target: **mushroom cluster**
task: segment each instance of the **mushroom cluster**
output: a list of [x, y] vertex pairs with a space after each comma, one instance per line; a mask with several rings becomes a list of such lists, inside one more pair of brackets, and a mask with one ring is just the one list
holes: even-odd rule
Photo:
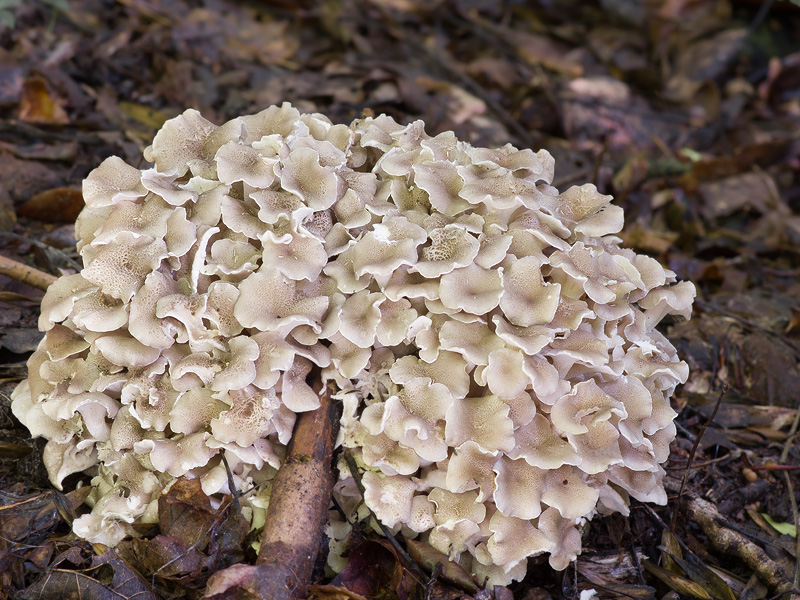
[[[13, 392], [13, 412], [35, 435], [47, 438], [43, 459], [55, 487], [72, 473], [90, 472], [92, 511], [74, 521], [74, 532], [89, 540], [115, 546], [138, 523], [155, 522], [157, 498], [179, 477], [198, 478], [208, 496], [232, 492], [224, 461], [256, 527], [298, 414], [320, 405], [309, 376], [335, 382], [343, 412], [339, 439], [363, 468], [364, 502], [386, 526], [423, 539], [492, 584], [522, 578], [528, 557], [548, 552], [551, 566], [562, 570], [581, 550], [579, 526], [598, 512], [628, 512], [629, 497], [664, 504], [663, 468], [675, 430], [669, 396], [689, 372], [667, 339], [653, 328], [667, 314], [689, 315], [695, 290], [653, 259], [619, 247], [623, 212], [589, 184], [559, 192], [551, 185], [555, 160], [545, 151], [476, 148], [446, 132], [431, 138], [418, 121], [404, 126], [385, 116], [358, 119], [347, 127], [284, 104], [216, 126], [191, 109], [165, 124], [144, 154], [155, 166], [141, 171], [112, 156], [84, 181], [85, 208], [75, 224], [83, 271], [57, 280], [44, 297], [39, 326], [47, 334], [29, 362], [29, 377]], [[343, 460], [335, 493], [348, 514], [358, 514], [362, 499]], [[332, 522], [333, 544], [341, 546], [342, 529]]]

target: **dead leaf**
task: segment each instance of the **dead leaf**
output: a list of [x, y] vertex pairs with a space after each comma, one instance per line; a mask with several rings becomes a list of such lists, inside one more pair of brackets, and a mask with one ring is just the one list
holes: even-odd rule
[[55, 169], [41, 162], [30, 160], [20, 160], [7, 153], [0, 153], [0, 181], [15, 202], [22, 202], [43, 191], [63, 185], [63, 180]]
[[681, 594], [702, 600], [711, 600], [709, 593], [701, 586], [695, 582], [675, 574], [647, 560], [641, 562], [646, 570], [664, 583], [671, 589]]
[[14, 55], [4, 48], [0, 47], [0, 106], [15, 104], [19, 101], [23, 86], [23, 69], [18, 60]]
[[775, 209], [780, 197], [776, 184], [768, 174], [762, 171], [746, 173], [717, 181], [701, 185], [698, 190], [704, 199], [703, 210], [705, 218], [712, 219], [727, 216], [739, 210], [751, 209], [763, 214]]
[[792, 316], [783, 333], [789, 334], [791, 333], [796, 334], [800, 329], [800, 307], [791, 307]]
[[682, 571], [678, 564], [673, 560], [673, 556], [682, 558], [683, 554], [679, 543], [677, 539], [668, 528], [665, 527], [662, 532], [662, 544], [663, 548], [661, 552], [661, 563], [664, 568], [678, 575], [682, 575]]
[[665, 83], [664, 97], [675, 103], [689, 102], [705, 82], [713, 80], [729, 67], [744, 43], [747, 33], [743, 28], [725, 30], [713, 36], [689, 44], [682, 49], [675, 66], [674, 74]]
[[20, 216], [36, 219], [48, 223], [74, 223], [78, 215], [85, 205], [81, 190], [74, 188], [57, 187], [37, 194], [22, 204], [17, 211]]
[[19, 158], [31, 160], [64, 161], [74, 161], [76, 157], [79, 147], [77, 142], [51, 143], [47, 144], [41, 143], [36, 143], [28, 145], [17, 145], [4, 142], [0, 142], [0, 148]]
[[166, 494], [162, 495], [158, 501], [159, 524], [161, 533], [179, 539], [186, 547], [198, 544], [209, 535], [213, 524], [220, 519], [220, 513], [211, 506], [210, 499], [202, 490], [200, 479], [193, 479], [179, 478]]
[[395, 561], [392, 553], [382, 545], [372, 541], [359, 540], [352, 533], [348, 544], [348, 564], [334, 579], [331, 583], [338, 586], [342, 586], [354, 593], [371, 598], [377, 596], [380, 590], [384, 589], [388, 586]]
[[463, 567], [452, 561], [445, 555], [428, 544], [414, 540], [407, 540], [406, 545], [409, 555], [429, 573], [433, 573], [437, 565], [441, 565], [439, 573], [441, 579], [458, 587], [473, 595], [478, 591], [478, 587], [474, 582], [472, 577]]
[[483, 101], [461, 88], [448, 82], [444, 81], [431, 79], [427, 77], [419, 77], [416, 82], [424, 88], [430, 91], [445, 92], [447, 100], [446, 105], [449, 121], [456, 125], [460, 125], [486, 112], [486, 106]]
[[313, 585], [308, 586], [309, 600], [368, 600], [363, 596], [353, 592], [344, 587], [331, 585]]
[[[55, 500], [55, 495], [62, 493], [53, 491], [48, 491], [43, 493], [17, 499], [11, 498], [6, 499], [6, 504], [0, 507], [0, 529], [4, 538], [8, 540], [22, 540], [36, 533], [42, 533], [56, 526], [60, 520], [60, 512]], [[66, 496], [67, 505], [72, 512], [85, 501], [88, 491], [73, 492]]]
[[649, 164], [644, 152], [640, 152], [629, 158], [614, 176], [612, 182], [616, 195], [617, 201], [622, 201], [633, 189], [638, 187], [644, 181], [648, 174]]
[[583, 68], [580, 62], [574, 54], [570, 55], [570, 49], [550, 37], [509, 29], [505, 32], [506, 40], [515, 47], [521, 58], [530, 65], [543, 67], [571, 78], [580, 77], [583, 73]]
[[646, 101], [637, 94], [624, 82], [609, 76], [600, 75], [573, 79], [567, 83], [561, 97], [564, 126], [570, 138], [574, 141], [590, 141], [598, 145], [603, 143], [619, 152], [621, 148], [627, 147], [630, 154], [653, 145], [654, 135], [665, 140], [673, 140], [680, 129], [663, 119], [662, 115], [650, 109]]
[[7, 328], [0, 328], [0, 346], [9, 350], [17, 354], [21, 354], [34, 351], [43, 337], [42, 333], [32, 327], [11, 327]]
[[87, 600], [113, 598], [136, 600], [160, 600], [145, 580], [125, 562], [115, 555], [112, 549], [102, 555], [93, 557], [91, 566], [78, 570], [52, 569], [44, 574], [37, 582], [20, 592], [16, 597], [20, 600]]
[[59, 99], [53, 95], [46, 80], [37, 74], [29, 77], [24, 81], [20, 98], [18, 115], [20, 120], [34, 123], [55, 124], [67, 124], [69, 120], [66, 112], [60, 103]]
[[501, 59], [489, 57], [482, 57], [470, 62], [467, 66], [467, 72], [474, 78], [488, 81], [502, 89], [510, 90], [514, 86], [520, 85], [522, 79], [509, 61]]
[[0, 458], [19, 459], [31, 453], [32, 449], [31, 447], [11, 442], [0, 441]]
[[623, 241], [624, 246], [660, 255], [665, 254], [673, 245], [679, 237], [678, 233], [666, 231], [657, 231], [650, 229], [645, 225], [637, 221], [625, 228], [622, 233]]
[[121, 101], [119, 107], [124, 114], [133, 120], [141, 124], [154, 131], [158, 130], [170, 116], [162, 112], [143, 105], [131, 102]]
[[695, 555], [690, 554], [685, 558], [681, 558], [673, 555], [672, 558], [692, 580], [702, 586], [708, 593], [711, 597], [723, 600], [738, 600], [736, 596], [731, 589], [719, 575], [712, 570]]

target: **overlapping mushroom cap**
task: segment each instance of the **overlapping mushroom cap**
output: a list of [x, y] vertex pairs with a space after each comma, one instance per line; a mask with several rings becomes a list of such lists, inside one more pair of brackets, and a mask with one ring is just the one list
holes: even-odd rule
[[[319, 402], [307, 380], [310, 373], [337, 382], [343, 407], [340, 444], [352, 449], [364, 470], [365, 502], [386, 525], [423, 538], [493, 584], [523, 577], [528, 557], [549, 552], [551, 566], [561, 570], [580, 552], [579, 526], [597, 512], [627, 512], [628, 498], [665, 503], [661, 466], [675, 433], [669, 397], [689, 373], [668, 341], [653, 328], [668, 313], [688, 316], [695, 290], [650, 258], [619, 247], [622, 211], [589, 184], [559, 193], [551, 184], [555, 162], [546, 151], [475, 148], [448, 132], [430, 138], [419, 121], [404, 127], [385, 115], [336, 126], [320, 114], [302, 114], [288, 104], [215, 126], [192, 109], [165, 124], [144, 156], [155, 165], [141, 172], [115, 157], [105, 161], [83, 182], [86, 207], [75, 224], [84, 270], [55, 282], [43, 300], [40, 327], [47, 334], [29, 363], [29, 377], [13, 394], [13, 411], [34, 435], [48, 438], [43, 460], [56, 487], [71, 473], [92, 470], [94, 510], [74, 522], [77, 534], [112, 546], [132, 531], [131, 524], [154, 520], [157, 497], [178, 477], [199, 478], [208, 495], [230, 492], [223, 455], [250, 511], [262, 509], [298, 413], [316, 408]], [[336, 490], [341, 505], [355, 512], [361, 500], [344, 463]]]

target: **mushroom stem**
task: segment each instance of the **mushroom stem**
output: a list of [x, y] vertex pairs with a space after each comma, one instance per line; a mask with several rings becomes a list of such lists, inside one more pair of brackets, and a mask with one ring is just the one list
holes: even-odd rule
[[58, 278], [25, 264], [0, 255], [0, 274], [5, 275], [21, 282], [46, 291], [50, 285]]

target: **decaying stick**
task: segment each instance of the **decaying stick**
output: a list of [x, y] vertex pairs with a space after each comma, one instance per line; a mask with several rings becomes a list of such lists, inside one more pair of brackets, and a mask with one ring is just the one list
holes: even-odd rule
[[718, 550], [729, 555], [737, 557], [756, 573], [761, 581], [778, 593], [786, 592], [792, 589], [792, 583], [783, 568], [769, 557], [764, 550], [738, 533], [720, 524], [719, 520], [721, 516], [713, 504], [693, 495], [687, 496], [686, 508], [690, 518], [700, 526], [714, 547]]
[[5, 275], [19, 281], [40, 289], [45, 290], [58, 278], [54, 276], [23, 263], [14, 260], [4, 256], [0, 255], [0, 274]]
[[331, 467], [332, 452], [335, 440], [337, 418], [331, 397], [333, 390], [329, 386], [320, 393], [320, 408], [299, 415], [286, 460], [279, 470], [274, 481], [263, 532], [260, 552], [255, 566], [237, 565], [219, 572], [209, 580], [205, 598], [217, 600], [252, 599], [287, 600], [306, 597], [306, 585], [309, 581], [319, 551], [329, 506], [334, 479]]

